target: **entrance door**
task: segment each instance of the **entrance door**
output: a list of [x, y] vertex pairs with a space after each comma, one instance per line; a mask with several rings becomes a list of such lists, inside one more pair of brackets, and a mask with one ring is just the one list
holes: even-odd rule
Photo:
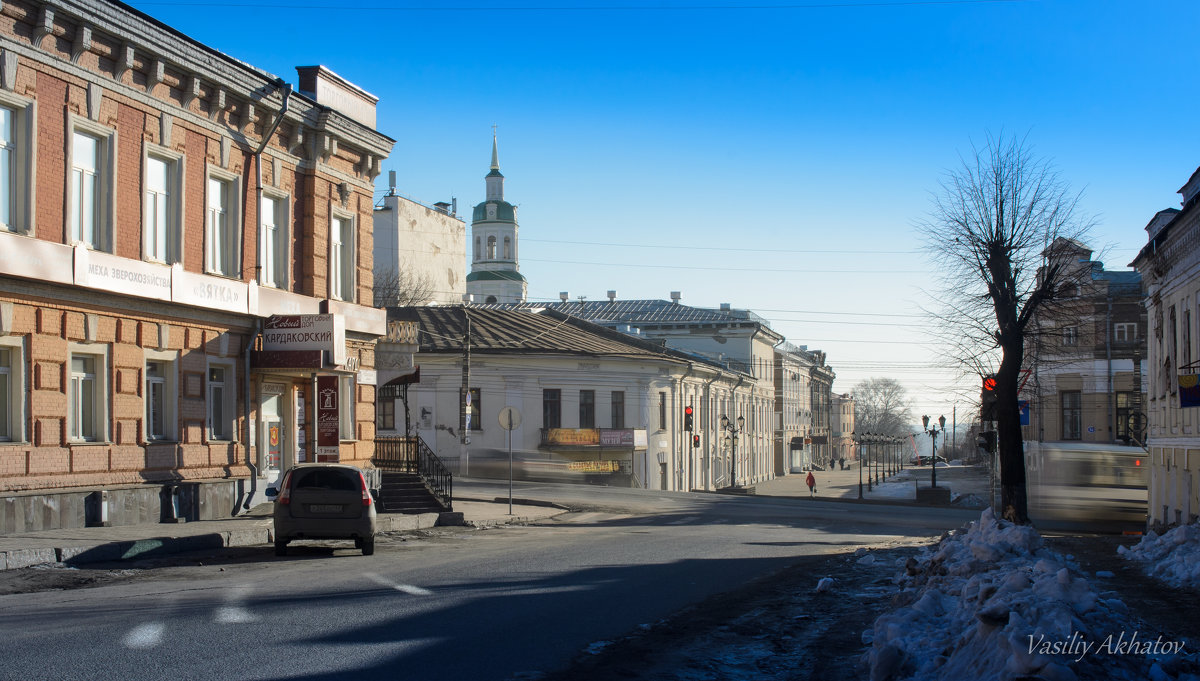
[[274, 482], [278, 477], [282, 469], [286, 467], [283, 455], [285, 438], [283, 421], [280, 412], [282, 398], [281, 394], [263, 394], [262, 399], [261, 412], [261, 423], [259, 451], [263, 453], [262, 465], [264, 476], [269, 484]]

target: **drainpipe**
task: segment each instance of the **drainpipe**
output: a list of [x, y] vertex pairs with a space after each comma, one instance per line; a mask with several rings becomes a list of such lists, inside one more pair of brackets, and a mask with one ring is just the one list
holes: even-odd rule
[[[685, 440], [679, 457], [680, 463], [686, 460], [690, 465], [691, 445], [691, 438], [686, 431], [682, 431]], [[678, 382], [679, 395], [681, 407], [686, 406], [684, 404], [684, 382], [694, 369], [694, 364], [689, 361], [687, 370], [680, 378]], [[693, 428], [696, 429], [695, 419], [693, 419]], [[689, 464], [688, 469], [690, 474], [691, 468]]]
[[246, 444], [246, 462], [252, 473], [250, 484], [250, 488], [243, 506], [244, 510], [249, 510], [252, 506], [253, 497], [257, 490], [257, 482], [260, 472], [251, 455], [251, 451], [254, 444], [252, 440], [251, 402], [252, 396], [250, 376], [250, 360], [251, 352], [262, 332], [262, 319], [256, 319], [254, 323], [254, 334], [243, 352], [244, 411]]
[[[263, 203], [262, 154], [289, 110], [289, 101], [292, 90], [292, 85], [276, 78], [275, 85], [277, 89], [282, 88], [282, 106], [269, 131], [267, 131], [255, 153], [256, 181], [256, 214], [260, 222]], [[262, 264], [262, 244], [258, 243], [256, 251], [255, 281], [261, 284], [260, 280]]]

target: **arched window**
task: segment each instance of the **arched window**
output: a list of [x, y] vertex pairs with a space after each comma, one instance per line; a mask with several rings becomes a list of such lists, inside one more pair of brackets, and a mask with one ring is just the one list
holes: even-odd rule
[[504, 259], [512, 260], [511, 246], [511, 242], [510, 238], [506, 236], [504, 239]]
[[473, 259], [477, 261], [480, 259], [480, 238], [476, 236], [475, 240], [474, 247]]
[[498, 299], [494, 296], [487, 296], [485, 300], [485, 303], [496, 303]]
[[489, 236], [487, 239], [487, 259], [492, 260], [496, 258], [496, 247], [497, 245], [495, 236]]

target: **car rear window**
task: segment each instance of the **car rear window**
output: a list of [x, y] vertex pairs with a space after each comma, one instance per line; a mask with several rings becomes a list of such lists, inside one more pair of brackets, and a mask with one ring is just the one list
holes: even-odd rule
[[311, 469], [297, 472], [295, 481], [292, 489], [312, 489], [358, 491], [360, 487], [359, 477], [356, 472], [342, 469]]

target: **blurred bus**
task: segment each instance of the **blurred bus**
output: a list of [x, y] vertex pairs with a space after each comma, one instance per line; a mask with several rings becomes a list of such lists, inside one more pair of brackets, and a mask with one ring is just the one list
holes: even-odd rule
[[1057, 442], [1025, 442], [1025, 449], [1029, 515], [1038, 527], [1114, 532], [1145, 529], [1147, 516], [1147, 453], [1139, 447], [1109, 444]]

